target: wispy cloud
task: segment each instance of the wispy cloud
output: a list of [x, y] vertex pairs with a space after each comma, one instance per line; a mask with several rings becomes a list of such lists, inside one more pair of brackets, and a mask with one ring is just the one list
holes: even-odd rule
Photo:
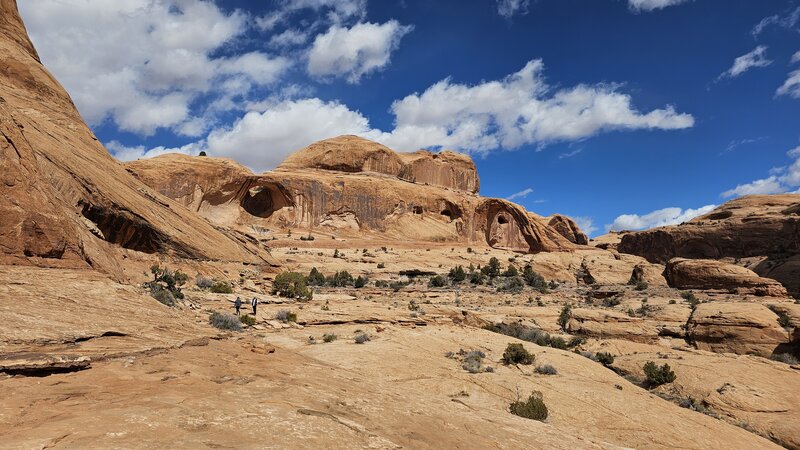
[[512, 18], [516, 15], [523, 15], [527, 14], [530, 2], [530, 0], [497, 0], [497, 6], [498, 14], [506, 19], [510, 20]]
[[628, 0], [628, 4], [631, 10], [638, 12], [648, 12], [684, 3], [685, 3], [689, 0]]
[[508, 200], [512, 200], [526, 197], [530, 194], [534, 192], [532, 188], [527, 188], [523, 190], [515, 193], [505, 198]]
[[739, 147], [758, 142], [768, 139], [765, 135], [760, 137], [752, 138], [747, 139], [735, 140], [730, 141], [725, 150], [719, 154], [725, 154], [733, 151]]
[[582, 152], [584, 150], [582, 149], [578, 149], [568, 152], [562, 153], [557, 157], [560, 159], [570, 158]]
[[770, 16], [763, 19], [755, 26], [751, 32], [752, 35], [757, 38], [764, 30], [772, 26], [776, 26], [782, 28], [793, 28], [800, 23], [800, 6], [783, 15], [778, 14]]
[[753, 68], [766, 67], [774, 62], [766, 57], [767, 46], [759, 45], [752, 51], [739, 57], [735, 58], [733, 65], [726, 71], [719, 75], [718, 80], [725, 78], [735, 78]]
[[612, 223], [606, 226], [606, 231], [641, 230], [663, 226], [679, 224], [690, 220], [701, 215], [706, 214], [715, 209], [717, 205], [707, 205], [696, 209], [684, 209], [677, 207], [664, 208], [643, 215], [633, 214], [626, 214], [618, 216]]

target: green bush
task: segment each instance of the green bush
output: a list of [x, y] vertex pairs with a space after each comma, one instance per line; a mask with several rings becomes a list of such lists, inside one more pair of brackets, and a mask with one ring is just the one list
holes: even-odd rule
[[176, 301], [185, 298], [180, 288], [189, 280], [189, 276], [179, 271], [171, 272], [167, 267], [161, 268], [158, 264], [151, 266], [150, 270], [153, 275], [153, 281], [144, 283], [144, 287], [149, 289], [151, 296], [163, 304], [170, 306], [175, 306]]
[[504, 364], [523, 364], [528, 365], [533, 363], [536, 357], [527, 351], [521, 343], [509, 343], [503, 355], [502, 360]]
[[548, 290], [548, 284], [543, 277], [533, 270], [532, 266], [526, 265], [523, 270], [523, 277], [527, 285], [537, 290], [542, 293], [546, 293]]
[[359, 276], [355, 279], [354, 283], [354, 287], [358, 289], [362, 288], [366, 286], [368, 282], [367, 278], [363, 276]]
[[480, 271], [476, 271], [471, 273], [470, 278], [470, 283], [476, 285], [481, 285], [485, 283], [486, 281], [486, 276]]
[[176, 300], [172, 293], [169, 290], [158, 284], [151, 284], [149, 287], [150, 291], [150, 295], [155, 299], [161, 303], [167, 306], [172, 307], [176, 305]]
[[571, 313], [572, 307], [570, 304], [566, 304], [562, 309], [559, 315], [558, 319], [558, 323], [561, 328], [566, 331], [567, 325], [571, 317]]
[[499, 261], [496, 257], [491, 257], [488, 264], [481, 269], [481, 273], [489, 278], [494, 278], [500, 275], [501, 269], [501, 265]]
[[452, 268], [448, 274], [448, 276], [452, 281], [454, 283], [458, 283], [462, 282], [466, 280], [467, 274], [463, 266], [459, 266]]
[[335, 341], [339, 337], [335, 334], [324, 334], [323, 337], [323, 342], [328, 343]]
[[222, 281], [215, 281], [210, 288], [210, 292], [214, 293], [225, 294], [229, 294], [233, 293], [233, 288], [229, 283]]
[[363, 333], [357, 333], [354, 338], [354, 342], [357, 344], [363, 344], [371, 340], [369, 336], [367, 334]]
[[565, 349], [569, 348], [567, 343], [563, 338], [559, 337], [551, 337], [550, 342], [550, 346], [554, 348], [561, 349]]
[[614, 361], [614, 356], [611, 354], [607, 352], [598, 352], [597, 354], [596, 352], [594, 359], [598, 362], [607, 367], [608, 367], [612, 365]]
[[659, 367], [656, 363], [649, 361], [644, 364], [643, 368], [648, 385], [654, 387], [664, 384], [671, 383], [676, 380], [676, 375], [666, 363]]
[[482, 351], [478, 350], [472, 350], [464, 355], [462, 362], [462, 368], [467, 371], [471, 373], [479, 373], [483, 371], [482, 362], [485, 357], [485, 355]]
[[209, 321], [211, 325], [219, 329], [233, 331], [241, 331], [242, 329], [241, 323], [238, 317], [234, 315], [216, 312], [212, 312], [209, 318]]
[[378, 269], [381, 269], [385, 268], [385, 263], [378, 263], [377, 266]]
[[314, 266], [309, 273], [306, 279], [306, 284], [310, 286], [323, 286], [326, 280], [324, 275]]
[[309, 300], [313, 297], [313, 293], [307, 286], [306, 281], [306, 277], [299, 273], [295, 272], [282, 272], [275, 277], [272, 288], [272, 294], [282, 297], [304, 299]]
[[331, 276], [326, 279], [326, 284], [333, 287], [343, 287], [352, 286], [354, 283], [354, 278], [348, 272], [343, 270], [338, 272]]
[[509, 408], [511, 413], [518, 416], [534, 420], [543, 421], [548, 417], [548, 410], [543, 400], [542, 392], [534, 391], [526, 401], [516, 401], [511, 403]]
[[518, 276], [514, 277], [510, 277], [506, 278], [502, 281], [501, 285], [497, 287], [497, 292], [505, 292], [514, 294], [518, 294], [522, 292], [525, 286], [524, 282], [522, 278]]
[[637, 281], [635, 286], [635, 290], [639, 291], [643, 291], [648, 289], [649, 287], [648, 283], [644, 281], [640, 280], [641, 281]]
[[509, 266], [502, 274], [502, 276], [507, 277], [515, 277], [519, 276], [519, 272], [517, 268], [513, 265], [509, 265]]
[[428, 287], [435, 288], [439, 288], [444, 287], [447, 285], [447, 281], [445, 277], [442, 277], [441, 275], [438, 275], [431, 277], [428, 283]]
[[240, 315], [239, 319], [241, 323], [248, 326], [252, 326], [256, 324], [256, 318], [247, 314], [245, 314], [241, 316]]
[[285, 310], [280, 310], [276, 313], [275, 318], [277, 320], [286, 323], [297, 322], [297, 317], [296, 313]]

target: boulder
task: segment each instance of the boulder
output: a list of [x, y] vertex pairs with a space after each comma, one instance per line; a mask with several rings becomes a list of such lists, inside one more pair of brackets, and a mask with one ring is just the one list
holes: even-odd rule
[[755, 272], [744, 267], [719, 261], [702, 259], [695, 260], [680, 258], [673, 258], [667, 263], [665, 274], [668, 283], [671, 287], [681, 289], [708, 289], [723, 290], [733, 293], [761, 296], [784, 297], [788, 295], [786, 289], [778, 282], [772, 279], [759, 277]]
[[570, 218], [559, 214], [548, 217], [548, 225], [571, 242], [581, 245], [587, 245], [589, 241], [587, 235], [582, 232], [576, 222]]
[[733, 303], [711, 302], [698, 305], [689, 319], [687, 326], [687, 333], [689, 338], [699, 349], [720, 352], [743, 354], [751, 354], [768, 357], [779, 347], [789, 342], [789, 332], [779, 325], [777, 315], [764, 305], [757, 303]]
[[635, 283], [644, 282], [650, 287], [664, 287], [668, 285], [664, 275], [664, 267], [660, 265], [647, 263], [648, 262], [643, 262], [634, 266], [631, 276], [631, 281]]

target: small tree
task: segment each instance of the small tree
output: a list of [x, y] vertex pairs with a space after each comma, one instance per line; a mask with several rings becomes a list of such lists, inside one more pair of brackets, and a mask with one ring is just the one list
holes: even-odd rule
[[572, 307], [570, 304], [566, 304], [562, 309], [559, 315], [558, 323], [561, 328], [566, 331], [567, 325], [571, 317], [571, 313]]
[[514, 266], [513, 265], [509, 265], [509, 266], [502, 274], [502, 276], [507, 277], [516, 277], [520, 274], [519, 273], [518, 269]]
[[607, 352], [600, 352], [596, 353], [595, 358], [598, 362], [607, 367], [611, 366], [613, 364], [614, 360], [614, 356], [611, 354]]
[[316, 267], [312, 267], [312, 268], [307, 277], [307, 284], [310, 286], [323, 286], [325, 283], [325, 277]]
[[437, 275], [432, 277], [431, 277], [429, 281], [428, 286], [434, 288], [438, 288], [445, 287], [447, 284], [447, 280], [443, 277], [441, 275]]
[[365, 277], [363, 276], [359, 276], [355, 279], [354, 283], [354, 287], [358, 289], [365, 287], [368, 281], [369, 280]]
[[671, 370], [670, 366], [666, 363], [659, 367], [656, 363], [649, 361], [642, 366], [649, 386], [654, 387], [664, 384], [675, 382], [676, 377], [675, 373]]
[[459, 265], [451, 269], [448, 276], [452, 281], [454, 283], [459, 283], [467, 279], [466, 278], [467, 274], [463, 267]]
[[481, 273], [486, 276], [490, 278], [494, 278], [500, 275], [501, 269], [501, 264], [496, 257], [491, 257], [488, 264], [481, 269]]
[[545, 294], [548, 290], [548, 285], [546, 281], [543, 277], [533, 270], [532, 266], [526, 265], [523, 270], [523, 277], [527, 285]]

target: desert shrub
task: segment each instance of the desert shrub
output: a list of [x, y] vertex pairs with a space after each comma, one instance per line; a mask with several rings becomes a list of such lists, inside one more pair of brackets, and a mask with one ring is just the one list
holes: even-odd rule
[[463, 267], [459, 265], [454, 268], [452, 268], [448, 274], [448, 276], [452, 281], [454, 283], [459, 283], [466, 280], [467, 274]]
[[526, 401], [516, 401], [511, 403], [509, 407], [510, 412], [518, 416], [534, 420], [543, 421], [548, 417], [548, 410], [544, 402], [541, 392], [534, 391]]
[[200, 289], [207, 289], [211, 288], [214, 283], [215, 282], [211, 279], [204, 277], [199, 274], [196, 276], [195, 283], [196, 287]]
[[675, 304], [676, 304], [676, 300], [674, 299], [672, 299], [668, 302], [670, 305]]
[[639, 291], [643, 291], [648, 289], [649, 287], [648, 283], [644, 281], [640, 280], [641, 281], [637, 281], [635, 285], [635, 290]]
[[617, 306], [621, 303], [621, 299], [617, 296], [616, 296], [605, 298], [602, 300], [602, 304], [607, 307], [613, 307]]
[[584, 343], [585, 339], [581, 337], [577, 336], [573, 337], [572, 337], [567, 345], [568, 348], [571, 348], [576, 347]]
[[787, 364], [791, 365], [795, 365], [800, 364], [800, 361], [798, 361], [798, 358], [791, 354], [787, 353], [783, 353], [781, 354], [774, 354], [770, 356], [770, 359]]
[[216, 312], [212, 312], [209, 319], [210, 324], [218, 329], [234, 331], [241, 331], [242, 329], [241, 323], [238, 317], [232, 314], [228, 314]]
[[328, 343], [335, 341], [339, 337], [335, 334], [331, 334], [333, 333], [329, 334], [324, 334], [323, 337], [323, 342]]
[[323, 286], [325, 283], [325, 276], [315, 267], [313, 267], [306, 278], [306, 284], [310, 286]]
[[694, 294], [695, 293], [689, 292], [685, 292], [681, 293], [681, 295], [682, 299], [683, 297], [691, 307], [693, 310], [700, 302]]
[[363, 333], [357, 333], [354, 338], [354, 342], [357, 344], [363, 344], [369, 341], [370, 341], [370, 337], [367, 334]]
[[497, 289], [498, 292], [503, 292], [515, 294], [521, 293], [523, 290], [525, 285], [523, 280], [520, 276], [511, 277], [505, 278]]
[[152, 284], [149, 286], [150, 294], [154, 299], [167, 306], [172, 307], [176, 305], [176, 300], [172, 293], [166, 288], [158, 284]]
[[502, 360], [504, 364], [523, 364], [528, 365], [533, 363], [536, 357], [527, 351], [521, 343], [509, 343], [503, 354]]
[[567, 325], [571, 317], [571, 313], [572, 307], [570, 304], [566, 304], [562, 309], [559, 315], [558, 319], [558, 323], [562, 330], [566, 330]]
[[517, 268], [513, 265], [509, 265], [509, 266], [502, 274], [502, 276], [507, 277], [515, 277], [519, 276], [519, 272]]
[[393, 281], [389, 283], [389, 287], [396, 292], [405, 287], [406, 287], [412, 283], [409, 281]]
[[789, 315], [785, 312], [772, 307], [769, 308], [778, 316], [778, 322], [780, 326], [786, 329], [791, 329], [791, 319]]
[[244, 314], [239, 317], [240, 322], [245, 325], [250, 326], [252, 326], [256, 324], [256, 318], [247, 314]]
[[498, 323], [484, 326], [483, 328], [489, 331], [513, 337], [522, 340], [534, 343], [540, 346], [550, 346], [552, 339], [548, 333], [540, 329], [530, 327], [520, 324], [512, 324]]
[[297, 322], [297, 317], [296, 313], [285, 310], [280, 310], [275, 314], [275, 319], [284, 323]]
[[563, 338], [559, 337], [551, 337], [550, 342], [550, 346], [554, 348], [561, 349], [565, 349], [569, 348], [567, 343]]
[[671, 369], [669, 365], [666, 363], [659, 367], [656, 363], [649, 361], [643, 365], [643, 369], [646, 377], [647, 385], [654, 387], [673, 382], [676, 378], [675, 374]]
[[300, 239], [302, 241], [314, 241], [315, 239], [315, 237], [313, 235], [309, 234], [306, 236], [301, 236]]
[[599, 352], [595, 354], [593, 359], [607, 367], [612, 365], [614, 361], [614, 356], [607, 352]]
[[385, 268], [385, 263], [378, 263], [377, 266], [378, 269], [381, 269]]
[[540, 365], [535, 368], [536, 372], [540, 374], [547, 375], [557, 375], [558, 373], [557, 369], [553, 366], [549, 364], [543, 364], [545, 365]]
[[532, 266], [526, 265], [523, 270], [523, 277], [527, 285], [541, 292], [542, 293], [546, 293], [548, 290], [548, 284], [543, 277], [533, 270]]
[[326, 284], [333, 287], [341, 287], [352, 286], [354, 283], [354, 278], [347, 271], [343, 270], [338, 272], [331, 276], [326, 278]]
[[296, 298], [309, 300], [313, 297], [313, 293], [307, 286], [306, 282], [306, 277], [299, 273], [295, 272], [282, 272], [275, 277], [272, 288], [272, 294], [288, 298]]
[[489, 278], [495, 278], [500, 274], [501, 270], [501, 264], [496, 257], [492, 257], [487, 265], [481, 268], [481, 273]]
[[375, 287], [380, 288], [385, 288], [389, 287], [389, 282], [386, 280], [376, 280], [375, 283]]
[[215, 293], [224, 294], [228, 294], [233, 293], [233, 289], [230, 283], [222, 281], [215, 281], [210, 288], [210, 292]]
[[483, 273], [479, 271], [476, 271], [470, 274], [470, 282], [471, 284], [480, 285], [484, 284], [486, 281], [486, 277]]
[[466, 353], [462, 360], [462, 368], [467, 371], [471, 373], [479, 373], [483, 371], [482, 367], [481, 367], [483, 359], [485, 358], [485, 354], [479, 350], [473, 350]]
[[367, 278], [363, 276], [359, 276], [355, 279], [354, 283], [354, 287], [358, 289], [362, 288], [366, 286], [368, 282]]
[[559, 283], [554, 280], [551, 280], [548, 284], [548, 288], [551, 290], [555, 290], [559, 288]]
[[432, 277], [431, 277], [428, 283], [428, 287], [437, 288], [444, 287], [447, 285], [447, 281], [445, 277], [440, 276], [442, 275], [437, 275]]
[[189, 276], [179, 271], [172, 272], [167, 267], [161, 268], [158, 264], [151, 266], [150, 271], [153, 276], [153, 281], [144, 283], [144, 286], [149, 289], [151, 295], [163, 304], [170, 306], [174, 306], [176, 301], [185, 298], [180, 288], [189, 280]]

